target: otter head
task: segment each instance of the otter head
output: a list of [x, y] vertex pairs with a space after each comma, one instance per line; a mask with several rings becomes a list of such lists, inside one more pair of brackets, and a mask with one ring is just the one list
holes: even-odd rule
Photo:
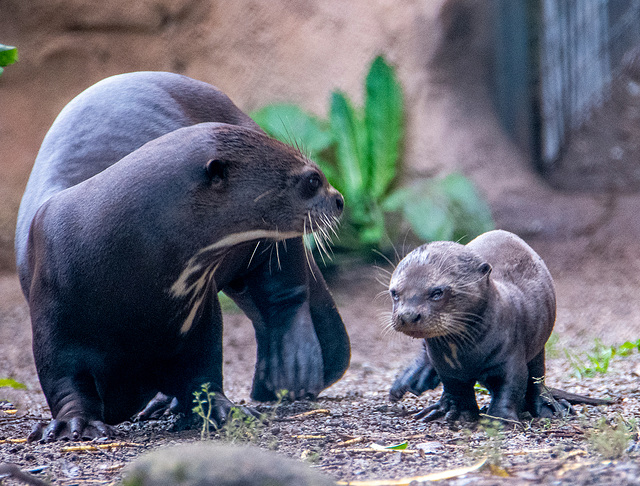
[[211, 124], [215, 142], [202, 166], [205, 182], [199, 185], [195, 198], [196, 206], [204, 211], [224, 215], [226, 229], [238, 242], [261, 238], [279, 240], [320, 230], [336, 224], [343, 208], [343, 198], [328, 182], [324, 175], [316, 165], [297, 150], [254, 130], [221, 124]]
[[390, 280], [389, 291], [393, 302], [392, 319], [391, 325], [393, 329], [415, 338], [458, 337], [462, 339], [472, 339], [476, 332], [486, 306], [491, 266], [475, 252], [460, 244], [451, 242], [434, 242], [417, 248], [405, 257], [397, 266]]

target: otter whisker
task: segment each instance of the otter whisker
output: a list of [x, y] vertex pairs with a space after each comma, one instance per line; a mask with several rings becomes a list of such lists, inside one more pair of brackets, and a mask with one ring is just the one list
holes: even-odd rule
[[275, 243], [276, 257], [278, 270], [281, 271], [282, 268], [281, 265], [280, 257], [279, 252], [279, 243], [277, 240]]
[[325, 261], [322, 249], [322, 244], [321, 239], [316, 233], [316, 229], [314, 229], [313, 220], [309, 211], [308, 213], [308, 217], [310, 225], [311, 233], [313, 234], [315, 243], [316, 243], [316, 247], [318, 248], [318, 252], [324, 264], [326, 265], [326, 261]]
[[[324, 238], [324, 234], [321, 227], [317, 226], [315, 231], [313, 228], [313, 223], [311, 220], [311, 227], [314, 232], [314, 236], [316, 236], [315, 240], [318, 248], [318, 250], [323, 262], [326, 266], [326, 261], [323, 255], [326, 255], [328, 259], [332, 259], [331, 258], [325, 245]], [[310, 219], [312, 217], [309, 215]]]
[[476, 284], [485, 278], [486, 277], [482, 276], [478, 278], [469, 282], [464, 283], [460, 284], [460, 287], [465, 287]]
[[336, 216], [332, 217], [333, 221], [329, 220], [327, 226], [332, 233], [333, 233], [334, 237], [339, 239], [339, 236], [336, 228], [337, 228], [339, 224], [339, 220]]
[[274, 244], [272, 241], [271, 244], [269, 246], [269, 272], [271, 275], [273, 271], [272, 269], [272, 265]]
[[[312, 258], [311, 251], [306, 244], [303, 244], [304, 252], [308, 267], [312, 276], [315, 282], [316, 281], [317, 283], [317, 278], [313, 269], [310, 258]], [[303, 227], [303, 234], [305, 238], [305, 240], [308, 236], [307, 227], [306, 225], [307, 221], [305, 217]]]
[[384, 274], [389, 277], [391, 277], [393, 273], [393, 272], [378, 265], [374, 265], [374, 268], [379, 272]]
[[334, 254], [332, 245], [333, 245], [332, 239], [330, 234], [325, 230], [327, 229], [323, 229], [323, 233], [325, 237], [325, 245], [328, 250], [327, 256], [331, 261], [333, 258]]
[[248, 268], [250, 267], [254, 257], [256, 253], [261, 242], [261, 240], [258, 240], [249, 260], [247, 267]]
[[377, 300], [383, 297], [388, 297], [389, 295], [388, 291], [386, 290], [384, 290], [379, 292], [374, 296], [374, 300]]
[[384, 288], [385, 289], [380, 292], [381, 294], [385, 294], [388, 293], [388, 280], [384, 280], [383, 281], [382, 276], [376, 276], [375, 278], [376, 282]]
[[381, 326], [381, 335], [384, 337], [395, 336], [399, 334], [393, 327], [393, 322], [392, 313], [387, 312], [383, 312], [378, 315], [378, 321]]
[[459, 295], [465, 295], [473, 297], [480, 298], [482, 294], [474, 292], [469, 292], [462, 290], [461, 290], [457, 287], [456, 287], [453, 293]]
[[[395, 266], [391, 260], [385, 255], [380, 251], [376, 249], [371, 250], [376, 254], [380, 256], [386, 261], [387, 261], [392, 268], [395, 268]], [[390, 274], [393, 272], [389, 272]]]

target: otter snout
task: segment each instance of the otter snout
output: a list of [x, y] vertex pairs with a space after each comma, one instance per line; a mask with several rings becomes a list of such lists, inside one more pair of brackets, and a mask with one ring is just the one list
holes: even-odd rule
[[393, 326], [394, 330], [415, 338], [421, 338], [425, 337], [425, 318], [429, 317], [421, 310], [413, 308], [408, 308], [404, 309], [399, 309], [394, 313]]
[[398, 319], [402, 325], [409, 324], [414, 324], [420, 321], [422, 317], [420, 313], [412, 310], [403, 312], [398, 315]]
[[334, 199], [335, 203], [335, 207], [338, 213], [337, 216], [340, 216], [344, 208], [344, 199], [342, 195], [339, 192], [335, 191]]
[[315, 197], [310, 200], [310, 209], [308, 214], [311, 219], [312, 226], [323, 227], [331, 227], [336, 225], [344, 209], [344, 200], [342, 195], [336, 190], [330, 186], [325, 189], [320, 191]]

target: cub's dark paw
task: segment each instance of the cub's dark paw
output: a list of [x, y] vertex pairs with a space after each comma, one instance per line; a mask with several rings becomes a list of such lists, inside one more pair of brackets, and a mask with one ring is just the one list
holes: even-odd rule
[[479, 417], [479, 410], [476, 404], [465, 404], [462, 400], [458, 400], [454, 397], [443, 393], [441, 399], [436, 403], [415, 414], [413, 418], [429, 422], [436, 420], [443, 417], [448, 422], [454, 422], [458, 421], [465, 422], [476, 422]]
[[566, 399], [562, 398], [557, 399], [552, 393], [547, 392], [541, 394], [538, 401], [535, 414], [531, 414], [536, 417], [543, 418], [564, 417], [575, 414], [575, 411], [570, 403]]
[[418, 396], [428, 390], [435, 389], [440, 382], [440, 378], [431, 363], [425, 349], [423, 349], [420, 355], [414, 360], [414, 362], [402, 371], [395, 380], [390, 390], [389, 395], [390, 400], [394, 402], [400, 400], [408, 392]]

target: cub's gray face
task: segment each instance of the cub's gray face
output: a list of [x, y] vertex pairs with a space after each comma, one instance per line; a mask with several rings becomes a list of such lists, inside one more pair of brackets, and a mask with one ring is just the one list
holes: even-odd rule
[[399, 263], [390, 280], [389, 289], [393, 304], [391, 325], [393, 329], [415, 338], [431, 338], [447, 336], [458, 336], [464, 339], [470, 339], [474, 333], [473, 326], [482, 319], [482, 313], [486, 305], [489, 277], [491, 266], [461, 244], [447, 242], [438, 242], [420, 247], [409, 254]]

